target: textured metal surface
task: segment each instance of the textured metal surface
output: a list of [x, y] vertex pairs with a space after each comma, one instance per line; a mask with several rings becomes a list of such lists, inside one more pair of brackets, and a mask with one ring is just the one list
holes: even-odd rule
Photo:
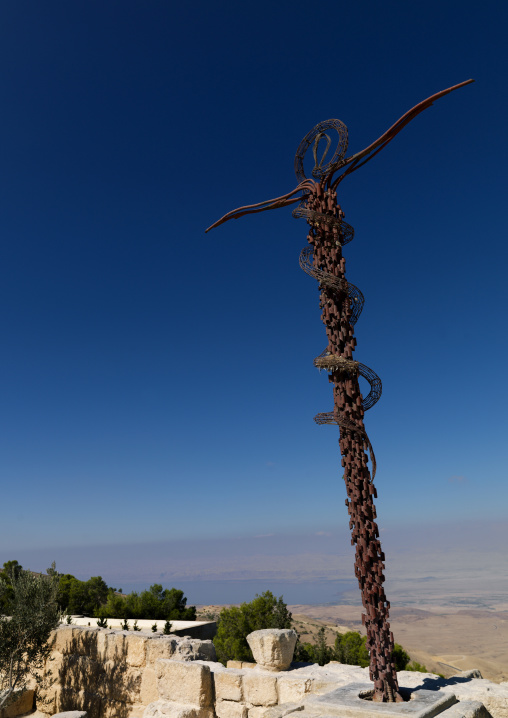
[[[319, 281], [321, 317], [326, 329], [328, 344], [326, 350], [313, 362], [317, 367], [327, 369], [333, 388], [335, 410], [316, 415], [315, 420], [318, 424], [337, 424], [340, 430], [340, 445], [347, 495], [346, 505], [349, 513], [352, 544], [356, 547], [355, 572], [360, 588], [365, 612], [362, 617], [367, 633], [367, 644], [370, 654], [370, 676], [373, 681], [377, 700], [393, 700], [400, 698], [395, 667], [391, 659], [394, 643], [388, 620], [389, 606], [384, 590], [384, 555], [381, 549], [374, 502], [376, 490], [373, 484], [376, 469], [375, 456], [364, 425], [364, 411], [375, 403], [381, 395], [381, 380], [372, 370], [351, 358], [357, 342], [354, 337], [352, 317], [353, 309], [349, 294], [341, 243], [337, 242], [333, 225], [308, 221], [310, 227], [307, 239], [312, 251], [305, 254], [308, 263], [312, 255], [312, 271], [304, 270]], [[316, 183], [313, 190], [306, 198], [309, 210], [343, 219], [343, 213], [337, 202], [336, 191]], [[363, 401], [359, 384], [359, 376], [364, 376], [372, 386], [369, 395]], [[372, 479], [368, 465], [367, 451], [370, 455], [372, 466]]]
[[[326, 329], [328, 344], [324, 352], [313, 361], [316, 368], [327, 370], [333, 389], [334, 411], [317, 414], [316, 423], [338, 425], [340, 432], [339, 442], [347, 494], [346, 504], [350, 518], [351, 542], [355, 547], [355, 574], [358, 580], [365, 612], [362, 616], [367, 635], [367, 645], [370, 655], [370, 677], [374, 683], [373, 700], [380, 702], [402, 701], [392, 656], [394, 642], [388, 619], [390, 605], [383, 590], [385, 554], [381, 551], [374, 501], [377, 495], [373, 481], [376, 470], [375, 456], [364, 426], [364, 412], [375, 404], [381, 396], [381, 381], [372, 369], [352, 359], [356, 344], [353, 328], [363, 310], [364, 298], [360, 290], [346, 280], [342, 248], [353, 239], [354, 229], [344, 221], [344, 213], [337, 202], [336, 187], [346, 176], [368, 162], [415, 117], [439, 98], [474, 81], [468, 80], [433, 95], [409, 110], [377, 140], [360, 152], [345, 158], [348, 140], [347, 128], [340, 120], [329, 120], [319, 123], [302, 139], [295, 157], [295, 170], [299, 183], [295, 189], [280, 197], [239, 208], [228, 213], [206, 230], [242, 216], [299, 203], [293, 211], [294, 218], [305, 218], [309, 225], [308, 244], [300, 253], [300, 267], [319, 282], [321, 317]], [[319, 182], [306, 178], [304, 166], [306, 155], [311, 147], [314, 160], [312, 174]], [[359, 383], [360, 375], [370, 383], [370, 393], [362, 399]], [[330, 161], [324, 162], [334, 141], [336, 146]], [[371, 457], [372, 477], [369, 471], [367, 451]], [[336, 171], [346, 167], [342, 174], [334, 178]]]

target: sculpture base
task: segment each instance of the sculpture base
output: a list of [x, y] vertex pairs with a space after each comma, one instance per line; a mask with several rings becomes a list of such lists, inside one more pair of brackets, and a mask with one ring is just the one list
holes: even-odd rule
[[456, 703], [457, 699], [454, 694], [445, 694], [435, 691], [421, 689], [415, 690], [401, 688], [400, 692], [404, 699], [402, 703], [380, 703], [371, 701], [373, 690], [363, 683], [353, 683], [321, 696], [314, 696], [305, 701], [304, 708], [304, 713], [314, 716], [335, 716], [342, 718], [372, 718], [378, 716], [382, 718], [432, 718]]

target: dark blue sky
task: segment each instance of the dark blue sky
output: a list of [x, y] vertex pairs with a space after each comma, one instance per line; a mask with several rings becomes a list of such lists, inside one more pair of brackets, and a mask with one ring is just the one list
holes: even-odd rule
[[348, 125], [350, 154], [367, 146], [413, 105], [442, 89], [473, 77], [477, 82], [441, 99], [417, 118], [367, 166], [342, 183], [339, 198], [356, 238], [345, 249], [348, 277], [366, 295], [365, 309], [356, 327], [356, 359], [372, 367], [383, 379], [383, 397], [365, 420], [378, 459], [379, 523], [497, 520], [506, 515], [506, 320], [507, 7], [500, 2], [323, 2], [188, 2], [6, 1], [0, 9], [1, 189], [1, 471], [4, 500], [15, 508], [3, 512], [0, 535], [6, 560], [25, 548], [152, 541], [325, 530], [348, 526], [336, 429], [314, 426], [313, 415], [333, 408], [330, 385], [311, 365], [326, 343], [319, 314], [317, 285], [298, 268], [298, 253], [305, 243], [306, 225], [287, 209], [239, 219], [204, 235], [204, 229], [230, 209], [283, 194], [296, 186], [292, 158], [302, 137], [318, 122], [336, 116]]

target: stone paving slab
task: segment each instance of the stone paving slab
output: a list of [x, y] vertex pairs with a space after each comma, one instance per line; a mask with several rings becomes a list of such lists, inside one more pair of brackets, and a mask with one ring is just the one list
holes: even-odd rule
[[432, 718], [456, 703], [457, 699], [453, 693], [445, 694], [439, 691], [420, 690], [412, 691], [401, 689], [402, 694], [410, 695], [412, 699], [399, 703], [378, 703], [363, 699], [359, 694], [371, 692], [371, 686], [360, 683], [353, 683], [330, 692], [321, 696], [313, 696], [304, 702], [304, 711], [317, 715], [336, 716], [342, 718], [394, 718]]

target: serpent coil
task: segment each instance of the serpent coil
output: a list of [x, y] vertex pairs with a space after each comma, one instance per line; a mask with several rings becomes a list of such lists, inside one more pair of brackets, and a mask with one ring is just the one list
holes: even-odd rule
[[[345, 280], [345, 261], [342, 255], [342, 247], [354, 239], [354, 229], [344, 221], [344, 214], [337, 202], [337, 186], [348, 176], [378, 154], [411, 120], [441, 97], [474, 81], [468, 80], [436, 93], [413, 107], [376, 140], [361, 151], [347, 157], [348, 131], [344, 123], [336, 119], [320, 122], [301, 141], [296, 153], [294, 166], [299, 185], [282, 196], [232, 210], [211, 225], [207, 231], [232, 219], [299, 203], [292, 216], [305, 218], [309, 226], [308, 245], [300, 254], [300, 267], [319, 282], [320, 304], [328, 341], [327, 348], [314, 361], [315, 367], [328, 371], [334, 394], [334, 411], [317, 414], [315, 421], [319, 424], [337, 424], [340, 429], [339, 442], [347, 494], [346, 504], [350, 518], [351, 542], [355, 547], [355, 574], [358, 580], [365, 612], [361, 616], [367, 632], [367, 646], [370, 656], [370, 677], [374, 684], [373, 701], [399, 702], [403, 700], [398, 688], [396, 668], [392, 658], [394, 642], [388, 619], [390, 606], [383, 587], [385, 556], [381, 549], [373, 499], [378, 496], [373, 481], [376, 469], [375, 457], [363, 424], [364, 412], [375, 404], [381, 396], [381, 380], [370, 368], [351, 359], [356, 343], [352, 330], [363, 308], [364, 299], [360, 290]], [[305, 175], [305, 157], [311, 146], [315, 162], [311, 179]], [[360, 375], [370, 383], [370, 393], [363, 399], [358, 385]], [[324, 160], [333, 141], [327, 132], [337, 137], [337, 144], [329, 163]], [[371, 455], [372, 479], [367, 464], [367, 450]], [[322, 140], [327, 144], [319, 160], [318, 151]]]
[[[354, 327], [364, 307], [364, 297], [360, 289], [340, 276], [322, 267], [314, 251], [315, 239], [320, 230], [332, 234], [331, 243], [341, 247], [353, 239], [355, 230], [341, 218], [327, 212], [309, 209], [308, 205], [319, 203], [315, 190], [306, 193], [301, 203], [292, 213], [295, 218], [305, 217], [308, 223], [315, 231], [308, 236], [310, 244], [303, 248], [300, 254], [299, 263], [303, 271], [317, 280], [321, 291], [326, 290], [336, 295], [336, 303], [347, 304], [349, 323]], [[328, 346], [314, 361], [314, 366], [329, 372], [331, 379], [335, 373], [363, 377], [370, 383], [370, 390], [367, 396], [362, 399], [363, 412], [372, 407], [381, 397], [382, 383], [378, 375], [366, 365], [333, 353]], [[336, 410], [331, 412], [321, 412], [314, 418], [317, 424], [335, 424], [350, 432], [356, 432], [364, 438], [368, 447], [372, 465], [372, 482], [376, 473], [376, 464], [375, 455], [366, 431]], [[329, 212], [330, 201], [325, 203]]]

